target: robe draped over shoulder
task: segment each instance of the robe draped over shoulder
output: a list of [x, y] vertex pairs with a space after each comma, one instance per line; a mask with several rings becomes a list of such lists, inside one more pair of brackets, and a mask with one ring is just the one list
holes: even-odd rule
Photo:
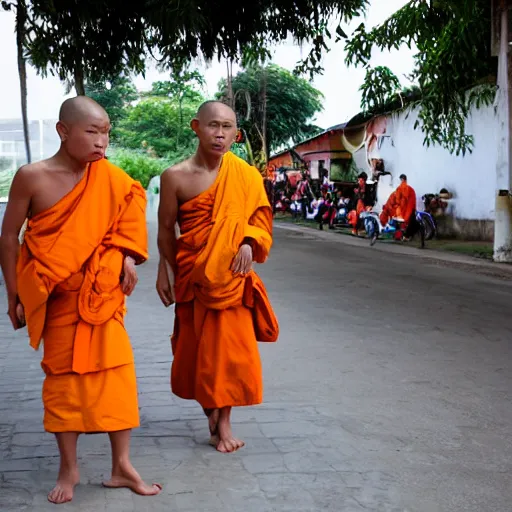
[[138, 425], [138, 408], [133, 355], [129, 338], [124, 326], [125, 298], [121, 288], [121, 278], [125, 254], [131, 254], [139, 264], [147, 260], [146, 196], [142, 186], [117, 167], [104, 159], [90, 165], [83, 178], [72, 191], [50, 208], [28, 220], [17, 266], [18, 294], [24, 307], [31, 347], [37, 350], [43, 340], [44, 352], [42, 366], [46, 374], [43, 392], [45, 411], [45, 428], [52, 432], [72, 431], [85, 432], [120, 430]]
[[[177, 273], [175, 277], [176, 314], [172, 345], [174, 356], [171, 375], [172, 392], [183, 398], [196, 400], [205, 408], [261, 404], [263, 392], [261, 366], [251, 308], [244, 304], [245, 277], [232, 275], [231, 266], [245, 237], [251, 237], [254, 242], [253, 254], [255, 262], [262, 263], [266, 261], [272, 244], [272, 212], [261, 176], [258, 171], [231, 153], [224, 156], [216, 181], [210, 188], [179, 207], [178, 220], [181, 235], [177, 242]], [[251, 280], [264, 287], [259, 277], [251, 271]]]

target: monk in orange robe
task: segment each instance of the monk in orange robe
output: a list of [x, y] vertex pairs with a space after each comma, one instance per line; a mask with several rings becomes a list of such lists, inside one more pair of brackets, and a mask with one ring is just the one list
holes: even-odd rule
[[[135, 266], [147, 260], [146, 199], [143, 187], [104, 158], [109, 139], [110, 123], [106, 112], [94, 101], [84, 96], [64, 101], [56, 128], [61, 139], [60, 151], [52, 158], [20, 168], [13, 181], [2, 228], [0, 252], [2, 268], [8, 293], [9, 315], [15, 330], [27, 325], [31, 346], [37, 350], [43, 340], [44, 351], [42, 366], [46, 376], [43, 386], [44, 429], [56, 435], [60, 456], [60, 469], [56, 486], [48, 495], [49, 502], [58, 503], [70, 502], [79, 477], [77, 462], [77, 440], [80, 433], [108, 432], [111, 441], [113, 466], [111, 479], [103, 484], [107, 487], [127, 487], [142, 495], [157, 495], [162, 487], [144, 483], [129, 460], [130, 431], [139, 425], [136, 379], [133, 354], [124, 323], [126, 296], [131, 294], [137, 282]], [[27, 217], [28, 221], [21, 248], [18, 243], [20, 230]]]
[[[232, 407], [260, 404], [263, 398], [262, 370], [257, 341], [277, 341], [278, 326], [262, 282], [252, 269], [253, 262], [263, 263], [267, 258], [272, 242], [272, 210], [259, 172], [229, 151], [237, 131], [235, 112], [221, 102], [210, 101], [202, 105], [191, 125], [199, 140], [198, 150], [192, 158], [165, 171], [161, 178], [158, 241], [161, 257], [157, 282], [157, 290], [165, 306], [176, 303], [174, 331], [171, 340], [174, 357], [171, 374], [172, 391], [180, 398], [197, 400], [208, 417], [211, 436], [210, 443], [223, 453], [234, 452], [245, 444], [233, 436], [230, 418]], [[176, 239], [176, 221], [180, 232]], [[170, 286], [170, 278], [174, 278], [174, 285]], [[267, 329], [261, 327], [266, 321]]]
[[406, 175], [402, 174], [400, 177], [400, 184], [396, 191], [397, 215], [404, 219], [406, 226], [409, 225], [413, 217], [415, 218], [416, 210], [416, 194], [414, 189], [408, 184]]
[[418, 231], [419, 227], [416, 218], [416, 194], [413, 188], [407, 182], [407, 176], [403, 174], [400, 177], [401, 183], [388, 199], [380, 215], [380, 222], [385, 227], [390, 218], [403, 219], [404, 240], [408, 240]]
[[383, 208], [383, 209], [380, 215], [380, 219], [381, 225], [385, 227], [388, 223], [390, 219], [397, 216], [397, 204], [396, 191], [391, 194]]

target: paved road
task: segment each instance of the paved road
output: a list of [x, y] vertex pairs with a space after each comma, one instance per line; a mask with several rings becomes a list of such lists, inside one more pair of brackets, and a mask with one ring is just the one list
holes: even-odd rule
[[[509, 282], [429, 261], [340, 242], [340, 237], [277, 229], [275, 247], [270, 262], [261, 269], [281, 322], [282, 334], [279, 344], [261, 345], [266, 383], [265, 405], [235, 412], [236, 432], [248, 442], [246, 449], [233, 456], [220, 455], [206, 445], [207, 429], [199, 407], [172, 397], [169, 386], [171, 312], [160, 307], [153, 290], [155, 260], [141, 268], [142, 283], [129, 304], [128, 326], [135, 348], [140, 390], [142, 427], [134, 433], [133, 460], [145, 478], [165, 484], [162, 496], [142, 499], [124, 491], [106, 491], [98, 485], [110, 469], [106, 436], [86, 436], [80, 440], [82, 479], [73, 504], [61, 508], [76, 511], [290, 512], [507, 512], [511, 511], [512, 411], [511, 321], [512, 286]], [[52, 437], [42, 431], [40, 355], [29, 349], [23, 334], [11, 335], [2, 316], [0, 354], [0, 511], [53, 511], [45, 497], [57, 474], [57, 453]]]

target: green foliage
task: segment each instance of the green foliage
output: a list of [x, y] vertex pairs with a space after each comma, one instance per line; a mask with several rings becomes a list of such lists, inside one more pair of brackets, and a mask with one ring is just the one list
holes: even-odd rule
[[189, 71], [187, 67], [183, 67], [177, 70], [171, 70], [172, 81], [158, 81], [153, 83], [151, 91], [145, 96], [156, 98], [168, 98], [178, 105], [179, 122], [177, 131], [175, 135], [177, 145], [181, 145], [183, 141], [182, 132], [185, 129], [184, 143], [190, 138], [190, 129], [185, 127], [195, 113], [190, 114], [190, 107], [185, 113], [184, 106], [187, 105], [193, 108], [197, 108], [204, 100], [201, 92], [197, 90], [197, 87], [204, 87], [205, 83], [204, 77], [197, 71]]
[[13, 165], [13, 163], [12, 159], [4, 157], [0, 157], [0, 172], [12, 169]]
[[242, 144], [233, 144], [231, 151], [240, 158], [241, 158], [246, 161], [250, 164], [252, 165], [252, 164], [250, 160], [250, 156], [248, 151], [246, 145]]
[[388, 67], [378, 66], [379, 67], [367, 69], [364, 82], [359, 90], [362, 92], [361, 106], [364, 111], [370, 111], [389, 102], [400, 88], [400, 81], [391, 71]]
[[302, 43], [308, 41], [313, 44], [313, 49], [303, 63], [302, 70], [309, 70], [313, 65], [318, 68], [319, 54], [326, 49], [327, 31], [327, 22], [334, 17], [341, 21], [362, 14], [368, 0], [309, 0], [281, 1], [259, 0], [235, 3], [225, 0], [213, 2], [205, 0], [193, 2], [172, 2], [173, 8], [166, 2], [156, 4], [147, 20], [154, 28], [154, 41], [164, 61], [170, 63], [187, 61], [202, 56], [208, 61], [217, 56], [237, 60], [242, 56], [260, 59], [268, 55], [268, 48], [273, 44], [285, 41], [290, 37]]
[[138, 98], [138, 93], [131, 79], [122, 75], [108, 80], [109, 88], [106, 81], [102, 81], [96, 82], [88, 81], [85, 87], [86, 94], [105, 108], [110, 118], [111, 123], [114, 129], [112, 133], [114, 141], [116, 136], [116, 127], [127, 115], [127, 106]]
[[359, 173], [359, 169], [358, 169], [356, 164], [352, 158], [348, 159], [343, 159], [331, 160], [330, 177], [331, 180], [334, 181], [355, 182]]
[[162, 96], [181, 101], [187, 100], [193, 102], [201, 101], [202, 96], [196, 87], [204, 87], [206, 83], [204, 77], [196, 70], [191, 71], [185, 68], [171, 72], [172, 81], [158, 81], [153, 83], [151, 91], [147, 94], [151, 96]]
[[164, 158], [156, 158], [152, 157], [145, 152], [140, 150], [131, 150], [114, 148], [110, 151], [109, 160], [122, 169], [134, 179], [140, 182], [146, 189], [152, 177], [160, 175], [165, 169], [178, 162], [181, 159], [175, 155]]
[[[418, 127], [422, 129], [425, 135], [424, 144], [428, 146], [437, 144], [458, 155], [472, 149], [473, 137], [465, 132], [465, 120], [473, 106], [489, 105], [494, 97], [495, 87], [485, 83], [496, 74], [496, 60], [490, 57], [491, 27], [490, 1], [486, 0], [462, 0], [444, 1], [412, 0], [381, 25], [367, 32], [364, 24], [360, 25], [346, 45], [348, 63], [368, 67], [373, 48], [384, 50], [398, 49], [403, 43], [411, 47], [414, 42], [418, 50], [415, 59], [415, 68], [411, 78], [417, 82], [421, 90], [421, 98]], [[374, 88], [371, 99], [379, 100]], [[384, 98], [389, 95], [384, 91], [379, 95]], [[394, 83], [384, 83], [384, 89]]]
[[[235, 108], [238, 114], [240, 124], [245, 130], [250, 141], [254, 153], [258, 153], [262, 147], [263, 99], [263, 91], [266, 92], [267, 147], [271, 152], [292, 140], [296, 143], [322, 130], [310, 124], [311, 119], [322, 110], [323, 95], [307, 81], [276, 65], [270, 65], [265, 67], [254, 65], [236, 75], [231, 82], [235, 99]], [[227, 95], [227, 82], [223, 79], [219, 85], [220, 91], [217, 96], [224, 99]]]
[[96, 82], [120, 75], [126, 70], [142, 73], [145, 68], [148, 28], [142, 15], [149, 2], [145, 2], [128, 7], [120, 0], [111, 0], [107, 2], [96, 0], [85, 2], [77, 0], [34, 0], [28, 3], [28, 36], [25, 40], [25, 49], [31, 62], [38, 72], [44, 76], [49, 72], [64, 81], [72, 81], [80, 94], [84, 93], [83, 88], [86, 79]]
[[11, 184], [15, 174], [15, 169], [9, 170], [0, 170], [0, 198], [8, 196]]
[[[129, 111], [125, 119], [121, 122], [117, 132], [117, 141], [120, 146], [135, 149], [151, 148], [157, 156], [162, 157], [170, 153], [180, 155], [184, 158], [190, 155], [195, 149], [195, 135], [188, 125], [183, 126], [180, 118], [191, 119], [195, 115], [199, 102], [191, 103], [184, 103], [181, 115], [179, 106], [176, 101], [164, 98], [148, 98], [140, 102]], [[181, 134], [180, 140], [177, 137]]]
[[[57, 0], [33, 0], [27, 4], [27, 33], [23, 45], [31, 62], [42, 76], [49, 72], [74, 83], [79, 93], [83, 93], [83, 84], [88, 80], [97, 81], [129, 71], [144, 73], [146, 55], [158, 55], [163, 64], [176, 70], [197, 57], [211, 60], [215, 57], [237, 60], [244, 56], [253, 58], [268, 55], [268, 46], [285, 41], [290, 37], [301, 43], [311, 42], [313, 50], [299, 65], [300, 71], [321, 72], [320, 58], [323, 51], [327, 51], [327, 41], [331, 36], [327, 28], [328, 21], [335, 18], [341, 23], [363, 13], [369, 0], [299, 0], [293, 1], [257, 0], [253, 2], [232, 3], [226, 0], [212, 2], [208, 0], [181, 1], [143, 0], [131, 4], [118, 0], [101, 1]], [[6, 0], [1, 3], [4, 8], [17, 8], [16, 0]], [[338, 37], [345, 35], [339, 26], [337, 32]]]

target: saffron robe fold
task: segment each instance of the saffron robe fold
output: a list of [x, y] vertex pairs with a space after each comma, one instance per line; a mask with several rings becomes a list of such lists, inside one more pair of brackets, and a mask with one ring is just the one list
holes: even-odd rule
[[[174, 331], [171, 338], [174, 357], [171, 374], [171, 384], [174, 394], [185, 399], [196, 399], [204, 408], [261, 404], [263, 397], [262, 371], [251, 308], [244, 303], [245, 277], [232, 275], [231, 266], [245, 237], [250, 237], [254, 240], [253, 259], [260, 264], [266, 261], [272, 244], [272, 212], [261, 176], [258, 171], [231, 153], [227, 153], [224, 157], [215, 183], [207, 190], [179, 207], [178, 219], [180, 234], [177, 244], [175, 287], [176, 302]], [[263, 288], [260, 277], [251, 271], [251, 280]]]
[[414, 190], [411, 186], [404, 182], [402, 182], [396, 191], [397, 212], [397, 216], [403, 218], [406, 224], [408, 223], [412, 215], [416, 209], [416, 194]]
[[46, 430], [52, 432], [92, 432], [121, 430], [138, 426], [139, 422], [134, 361], [129, 338], [124, 326], [125, 299], [120, 282], [125, 253], [131, 254], [139, 264], [147, 259], [146, 198], [144, 188], [120, 169], [104, 159], [90, 165], [83, 178], [72, 191], [50, 208], [33, 217], [28, 221], [17, 267], [18, 294], [24, 307], [31, 346], [37, 350], [43, 340], [44, 354], [41, 365], [47, 376], [43, 385], [44, 423]]

